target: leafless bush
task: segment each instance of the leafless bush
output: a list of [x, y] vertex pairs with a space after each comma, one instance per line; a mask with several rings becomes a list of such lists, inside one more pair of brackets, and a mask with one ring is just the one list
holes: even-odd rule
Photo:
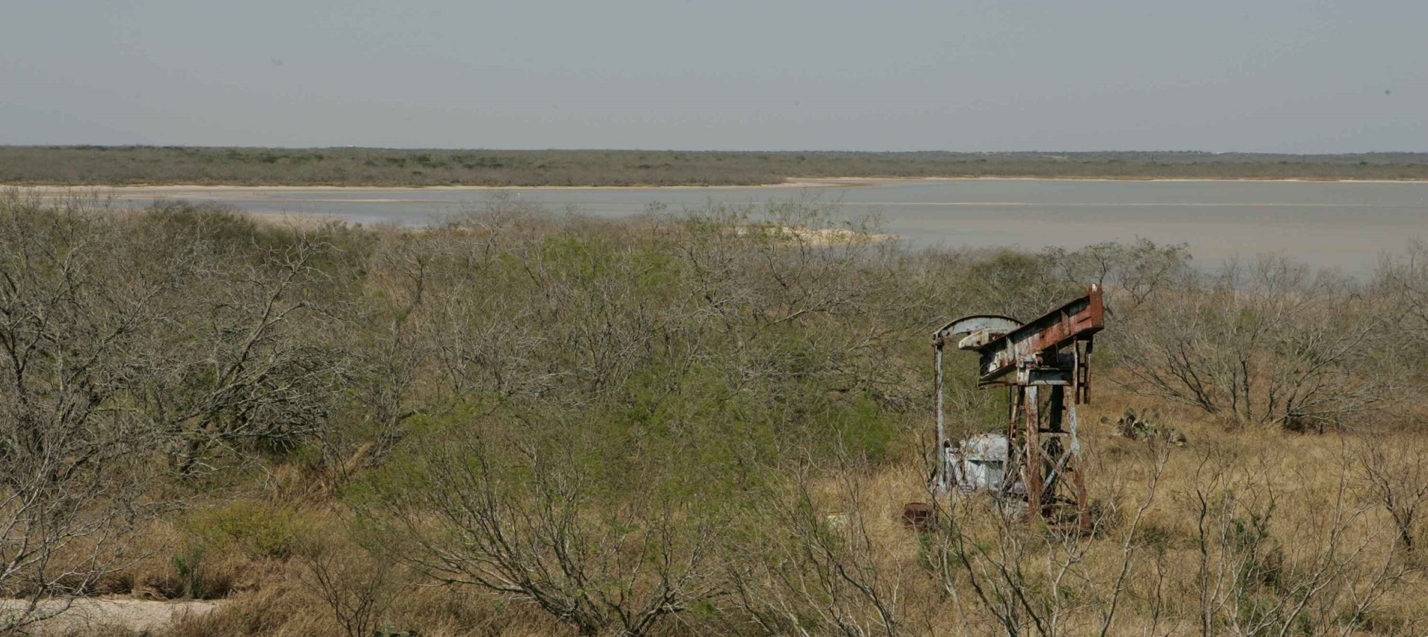
[[1382, 346], [1386, 316], [1380, 309], [1381, 299], [1365, 296], [1354, 282], [1332, 273], [1311, 273], [1308, 268], [1281, 257], [1261, 257], [1247, 267], [1233, 263], [1217, 276], [1186, 275], [1176, 287], [1156, 296], [1133, 319], [1115, 326], [1119, 361], [1134, 380], [1132, 389], [1222, 415], [1241, 423], [1276, 424], [1292, 430], [1317, 430], [1342, 425], [1347, 417], [1382, 405], [1390, 398], [1392, 377], [1378, 373], [1390, 353]]
[[133, 272], [126, 258], [134, 255], [112, 242], [107, 221], [87, 208], [92, 202], [70, 201], [55, 209], [10, 193], [0, 200], [0, 381], [0, 568], [0, 592], [26, 596], [28, 605], [0, 613], [0, 632], [11, 631], [68, 607], [51, 605], [37, 615], [38, 599], [48, 596], [71, 598], [81, 595], [123, 559], [129, 530], [143, 508], [139, 503], [145, 475], [137, 460], [156, 440], [154, 432], [119, 399], [139, 372], [130, 358], [143, 335], [161, 326], [164, 295], [173, 289], [169, 278]]
[[409, 565], [437, 581], [472, 586], [509, 600], [532, 603], [585, 636], [615, 629], [633, 637], [646, 634], [665, 618], [685, 612], [716, 595], [712, 547], [715, 541], [705, 504], [681, 500], [657, 492], [602, 494], [594, 487], [589, 460], [542, 443], [523, 444], [500, 436], [453, 444], [431, 456], [430, 463], [418, 476], [419, 488], [388, 490], [375, 512], [391, 516], [407, 539], [394, 547]]
[[1081, 285], [1096, 284], [1109, 289], [1111, 293], [1106, 297], [1107, 311], [1115, 319], [1129, 318], [1128, 314], [1153, 297], [1180, 283], [1190, 271], [1190, 255], [1186, 245], [1160, 245], [1145, 239], [1139, 239], [1132, 243], [1101, 243], [1070, 252], [1060, 249], [1048, 250], [1051, 260], [1063, 279]]
[[[1263, 471], [1237, 475], [1224, 469], [1236, 459], [1212, 448], [1202, 453], [1191, 494], [1196, 516], [1197, 573], [1194, 584], [1201, 634], [1214, 634], [1224, 629], [1240, 635], [1285, 635], [1294, 632], [1313, 635], [1354, 634], [1375, 606], [1403, 580], [1408, 568], [1392, 548], [1381, 547], [1382, 533], [1363, 509], [1349, 501], [1350, 475], [1347, 457], [1335, 467], [1328, 467], [1327, 491], [1301, 492], [1299, 496], [1324, 500], [1306, 509], [1308, 516], [1282, 527], [1277, 519], [1281, 499], [1294, 496], [1277, 492]], [[1298, 476], [1298, 480], [1319, 482], [1319, 475]]]
[[1414, 436], [1383, 437], [1372, 435], [1355, 442], [1355, 463], [1359, 473], [1359, 484], [1368, 499], [1381, 505], [1391, 518], [1396, 528], [1399, 545], [1407, 552], [1415, 552], [1423, 512], [1428, 503], [1428, 455]]
[[[840, 392], [866, 391], [907, 408], [908, 398], [896, 389], [902, 379], [886, 363], [902, 345], [895, 336], [932, 323], [921, 294], [899, 294], [901, 285], [912, 280], [897, 244], [879, 236], [873, 222], [843, 223], [816, 202], [797, 202], [760, 207], [731, 208], [717, 205], [685, 219], [676, 255], [688, 266], [679, 290], [687, 310], [679, 323], [695, 327], [701, 341], [721, 350], [719, 364], [732, 386], [757, 393], [765, 383], [807, 379], [826, 383]], [[797, 334], [818, 334], [816, 348], [801, 347]]]
[[[1386, 308], [1395, 319], [1388, 324], [1398, 343], [1412, 351], [1412, 358], [1421, 358], [1428, 349], [1428, 245], [1420, 240], [1411, 240], [1402, 254], [1384, 255], [1375, 276], [1375, 282], [1379, 292], [1391, 299], [1391, 306]], [[1408, 366], [1405, 371], [1422, 373], [1424, 368], [1417, 366]]]
[[[1140, 534], [1144, 517], [1156, 502], [1170, 447], [1160, 446], [1146, 450], [1144, 483], [1139, 493], [1120, 493], [1129, 485], [1116, 483], [1087, 536], [1078, 530], [1052, 529], [1028, 521], [1016, 503], [977, 497], [944, 502], [933, 497], [940, 523], [927, 539], [930, 561], [943, 592], [959, 609], [965, 631], [972, 632], [977, 618], [988, 617], [1007, 636], [1031, 634], [1046, 637], [1058, 635], [1111, 634], [1127, 598], [1135, 595], [1132, 572], [1146, 569], [1145, 544]], [[1138, 591], [1152, 611], [1148, 634], [1157, 633], [1163, 595], [1158, 584], [1154, 591]], [[1163, 556], [1154, 553], [1149, 559], [1157, 566]], [[1112, 538], [1111, 542], [1092, 541], [1097, 536]]]
[[[279, 446], [311, 433], [320, 422], [337, 374], [312, 331], [299, 334], [292, 321], [312, 295], [309, 262], [321, 249], [318, 243], [301, 238], [235, 255], [231, 241], [263, 239], [249, 222], [223, 210], [159, 209], [148, 215], [130, 215], [88, 199], [45, 201], [11, 191], [0, 202], [0, 404], [0, 544], [0, 591], [39, 597], [84, 595], [110, 568], [122, 563], [131, 527], [161, 502], [143, 489], [158, 472], [160, 453], [169, 452], [179, 473], [187, 473], [219, 447], [253, 443]], [[22, 624], [33, 620], [34, 605], [8, 622]]]
[[332, 345], [348, 359], [343, 381], [360, 389], [342, 417], [356, 422], [348, 426], [325, 428], [322, 432], [326, 468], [332, 485], [343, 484], [363, 469], [379, 464], [403, 437], [402, 424], [423, 411], [424, 402], [418, 394], [418, 383], [428, 371], [434, 343], [423, 330], [428, 323], [427, 312], [434, 270], [447, 254], [423, 236], [383, 227], [374, 231], [373, 247], [350, 257], [352, 264], [346, 267], [371, 273], [364, 283], [373, 290], [371, 301], [344, 298], [335, 304], [329, 325], [339, 328], [344, 337]]
[[324, 331], [323, 318], [315, 312], [299, 287], [316, 274], [309, 263], [323, 246], [308, 238], [298, 238], [294, 243], [265, 255], [262, 263], [232, 271], [222, 267], [200, 271], [194, 284], [211, 292], [190, 299], [197, 306], [182, 315], [202, 323], [186, 327], [158, 345], [155, 376], [145, 389], [144, 404], [153, 420], [174, 441], [173, 468], [180, 473], [191, 473], [216, 449], [256, 443], [278, 448], [317, 434], [330, 405], [329, 401], [343, 372], [343, 356], [305, 330]]
[[[842, 635], [846, 637], [894, 636], [906, 634], [906, 580], [917, 577], [891, 558], [882, 527], [891, 521], [876, 519], [877, 503], [869, 501], [866, 493], [869, 476], [866, 464], [845, 458], [828, 470], [812, 471], [809, 467], [793, 470], [786, 483], [757, 506], [746, 533], [733, 554], [739, 557], [728, 562], [731, 608], [767, 635]], [[814, 482], [831, 482], [832, 495], [817, 497]]]
[[365, 637], [374, 633], [404, 588], [402, 574], [396, 572], [393, 562], [371, 554], [359, 548], [314, 541], [308, 541], [297, 554], [305, 567], [304, 582], [329, 607], [338, 623], [348, 637]]

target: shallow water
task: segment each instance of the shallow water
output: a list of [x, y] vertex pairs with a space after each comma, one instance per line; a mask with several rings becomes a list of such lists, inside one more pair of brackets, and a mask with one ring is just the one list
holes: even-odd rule
[[[1381, 251], [1400, 251], [1411, 238], [1428, 239], [1428, 183], [1163, 181], [1157, 182], [1029, 180], [919, 180], [850, 187], [793, 188], [665, 189], [519, 189], [510, 195], [559, 211], [568, 207], [598, 217], [616, 218], [638, 214], [657, 201], [671, 212], [702, 209], [711, 201], [735, 204], [758, 204], [772, 201], [809, 200], [835, 206], [850, 218], [879, 214], [885, 232], [899, 235], [915, 245], [1060, 247], [1075, 248], [1104, 241], [1124, 241], [1142, 237], [1163, 243], [1186, 243], [1202, 264], [1215, 264], [1231, 256], [1283, 252], [1315, 265], [1362, 273], [1373, 267]], [[328, 215], [362, 223], [427, 224], [440, 217], [479, 208], [497, 194], [493, 191], [410, 189], [263, 189], [175, 192], [174, 197], [225, 202], [253, 212]], [[148, 199], [151, 194], [123, 198]]]

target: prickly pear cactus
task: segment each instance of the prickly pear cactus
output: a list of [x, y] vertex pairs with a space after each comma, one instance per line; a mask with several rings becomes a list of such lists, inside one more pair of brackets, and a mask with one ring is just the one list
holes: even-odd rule
[[[1188, 441], [1183, 432], [1177, 427], [1169, 425], [1161, 425], [1156, 422], [1161, 419], [1159, 413], [1154, 411], [1138, 415], [1132, 407], [1127, 406], [1123, 415], [1115, 421], [1116, 430], [1119, 435], [1132, 440], [1151, 441], [1158, 441], [1167, 443], [1177, 447], [1187, 446]], [[1109, 418], [1103, 417], [1100, 420], [1102, 424], [1110, 424]]]

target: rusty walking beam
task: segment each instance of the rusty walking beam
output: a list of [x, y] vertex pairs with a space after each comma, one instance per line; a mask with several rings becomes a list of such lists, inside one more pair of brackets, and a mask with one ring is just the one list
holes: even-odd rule
[[[1101, 287], [1092, 285], [1087, 294], [1060, 307], [999, 337], [992, 338], [983, 344], [976, 342], [977, 333], [972, 334], [959, 343], [959, 349], [981, 352], [979, 386], [998, 386], [1031, 382], [1029, 377], [1010, 382], [1001, 380], [1007, 373], [1020, 369], [1032, 370], [1036, 367], [1036, 358], [1044, 353], [1053, 352], [1076, 341], [1084, 340], [1104, 328], [1104, 310]], [[1057, 361], [1046, 361], [1045, 367], [1057, 366]]]

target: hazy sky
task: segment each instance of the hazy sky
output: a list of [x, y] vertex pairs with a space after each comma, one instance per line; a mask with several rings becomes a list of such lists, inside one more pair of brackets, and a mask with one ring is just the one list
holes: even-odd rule
[[0, 144], [132, 144], [519, 148], [1002, 150], [1188, 149], [1287, 152], [1428, 151], [1428, 0], [997, 0], [963, 1], [593, 0], [558, 2], [227, 0], [223, 1], [3, 0], [0, 4]]

